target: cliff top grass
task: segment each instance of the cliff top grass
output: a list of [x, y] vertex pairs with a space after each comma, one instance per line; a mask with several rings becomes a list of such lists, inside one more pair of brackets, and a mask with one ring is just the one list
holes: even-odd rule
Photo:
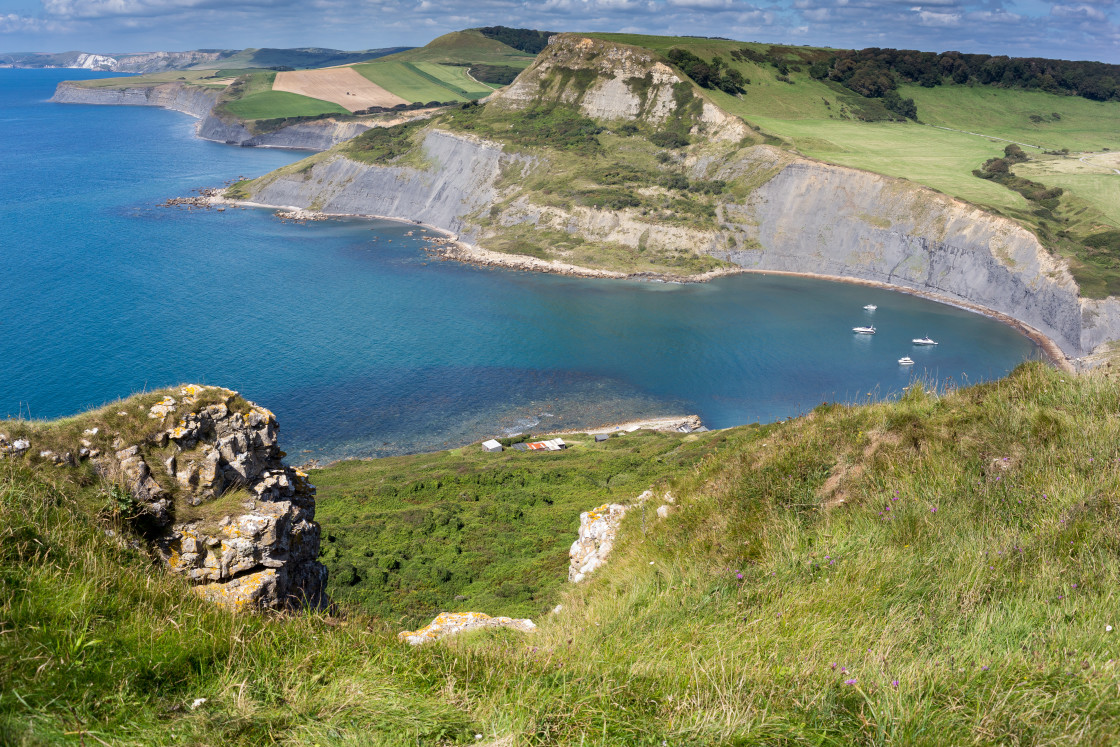
[[[196, 598], [84, 507], [97, 495], [75, 470], [0, 461], [0, 739], [8, 744], [510, 744], [1040, 744], [1114, 744], [1120, 737], [1115, 590], [1120, 577], [1119, 388], [1110, 371], [1077, 378], [1031, 363], [998, 382], [947, 393], [914, 384], [899, 401], [865, 406], [824, 405], [804, 417], [773, 425], [719, 432], [724, 445], [700, 461], [665, 462], [660, 487], [671, 489], [679, 507], [664, 521], [629, 512], [610, 561], [581, 585], [562, 585], [560, 613], [536, 618], [538, 633], [481, 632], [414, 649], [395, 640], [400, 622], [371, 616], [346, 602], [340, 616], [231, 614]], [[451, 475], [499, 477], [512, 471], [506, 456], [463, 453], [335, 465], [316, 476], [368, 497], [345, 510], [347, 521], [364, 520], [349, 541], [413, 528], [403, 493], [396, 508], [373, 495], [386, 485], [415, 486], [422, 505], [436, 498]], [[502, 507], [539, 504], [556, 466], [574, 451], [527, 469], [524, 489], [514, 479], [476, 490], [477, 504], [489, 507], [464, 553], [489, 550], [510, 527]], [[589, 509], [602, 498], [593, 483], [614, 479], [588, 463]], [[555, 533], [570, 541], [574, 518], [558, 517]], [[446, 511], [467, 499], [446, 496]]]

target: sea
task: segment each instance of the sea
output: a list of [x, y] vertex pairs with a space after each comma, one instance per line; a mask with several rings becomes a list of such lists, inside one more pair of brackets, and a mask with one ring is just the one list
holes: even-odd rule
[[[282, 221], [269, 209], [210, 210], [160, 206], [168, 199], [270, 171], [307, 155], [291, 151], [234, 147], [197, 139], [191, 116], [153, 108], [49, 104], [58, 81], [103, 76], [86, 70], [0, 70], [0, 418], [59, 418], [146, 390], [189, 382], [229, 387], [276, 412], [283, 444], [294, 464], [439, 450], [508, 434], [572, 429], [665, 415], [698, 414], [710, 429], [777, 420], [806, 413], [823, 402], [858, 402], [896, 397], [915, 381], [947, 388], [997, 378], [1041, 352], [1028, 338], [985, 316], [897, 292], [805, 278], [740, 274], [701, 284], [593, 280], [469, 266], [431, 259], [418, 225], [377, 220], [342, 219], [300, 224]], [[910, 340], [927, 334], [940, 342], [937, 347], [913, 347]], [[875, 336], [853, 335], [852, 326], [875, 324]], [[907, 354], [917, 362], [910, 368], [896, 362]]]

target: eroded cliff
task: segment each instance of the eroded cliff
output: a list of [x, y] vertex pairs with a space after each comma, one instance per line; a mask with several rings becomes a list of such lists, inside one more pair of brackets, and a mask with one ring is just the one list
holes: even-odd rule
[[[1120, 303], [1115, 299], [1083, 301], [1065, 263], [1017, 223], [907, 181], [810, 160], [767, 144], [759, 133], [717, 107], [669, 65], [649, 51], [561, 34], [509, 88], [493, 96], [482, 113], [441, 119], [415, 137], [407, 155], [371, 163], [341, 149], [251, 183], [246, 190], [253, 201], [348, 214], [372, 214], [428, 222], [479, 246], [513, 256], [531, 254], [536, 269], [549, 269], [542, 259], [632, 273], [652, 269], [679, 275], [723, 266], [747, 270], [810, 273], [829, 277], [886, 283], [1017, 320], [1047, 337], [1069, 358], [1085, 357], [1120, 335]], [[564, 106], [599, 124], [600, 146], [582, 149], [564, 133], [581, 124], [555, 117]], [[505, 134], [519, 125], [558, 133], [526, 146], [526, 138]]]
[[240, 121], [218, 115], [213, 111], [219, 100], [220, 90], [174, 82], [150, 86], [139, 86], [131, 88], [93, 88], [63, 81], [57, 88], [51, 102], [78, 104], [153, 106], [186, 113], [198, 119], [197, 132], [199, 137], [228, 144], [250, 147], [272, 147], [319, 151], [326, 150], [369, 129], [374, 124], [360, 121], [341, 121], [331, 118], [297, 123], [268, 132], [255, 134]]

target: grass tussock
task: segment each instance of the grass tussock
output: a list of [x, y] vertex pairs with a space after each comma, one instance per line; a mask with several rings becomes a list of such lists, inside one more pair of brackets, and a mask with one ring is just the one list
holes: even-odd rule
[[[823, 406], [799, 420], [723, 433], [721, 449], [671, 471], [668, 481], [678, 506], [664, 521], [629, 513], [611, 561], [585, 584], [565, 588], [561, 613], [540, 617], [538, 633], [483, 632], [416, 649], [395, 642], [395, 621], [381, 622], [351, 608], [342, 617], [235, 615], [207, 606], [81, 508], [84, 488], [69, 471], [0, 464], [0, 740], [6, 743], [217, 744], [849, 744], [1114, 744], [1120, 737], [1115, 589], [1120, 578], [1120, 387], [1107, 375], [1076, 378], [1030, 363], [1000, 381], [939, 396], [915, 385], [897, 402], [853, 407]], [[431, 473], [431, 457], [398, 458], [394, 466], [406, 482]], [[355, 486], [361, 465], [348, 465]]]

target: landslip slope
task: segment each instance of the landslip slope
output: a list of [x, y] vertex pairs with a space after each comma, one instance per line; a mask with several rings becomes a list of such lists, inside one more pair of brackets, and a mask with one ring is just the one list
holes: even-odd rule
[[[680, 256], [706, 257], [738, 269], [805, 273], [884, 283], [990, 311], [1020, 321], [1051, 339], [1068, 358], [1082, 358], [1120, 335], [1120, 308], [1115, 299], [1083, 300], [1068, 269], [1030, 232], [1007, 219], [907, 181], [810, 160], [765, 144], [765, 136], [715, 106], [679, 72], [647, 50], [567, 34], [554, 37], [547, 50], [506, 90], [493, 95], [474, 120], [448, 116], [412, 136], [410, 154], [370, 162], [350, 144], [294, 168], [285, 169], [244, 186], [251, 201], [314, 209], [330, 213], [373, 214], [426, 222], [458, 235], [464, 241], [541, 259], [571, 262], [594, 268], [629, 269], [643, 257], [666, 272], [681, 274]], [[541, 186], [544, 174], [564, 173], [589, 186], [580, 196], [617, 184], [602, 176], [602, 167], [662, 132], [686, 132], [690, 145], [666, 148], [651, 172], [654, 182], [632, 185], [625, 204], [604, 206], [565, 196], [562, 185]], [[632, 124], [639, 132], [581, 160], [545, 142], [530, 148], [504, 132], [566, 107], [607, 128], [604, 139]], [[656, 183], [667, 176], [681, 176], [691, 185], [723, 184], [716, 197], [692, 198], [697, 218], [672, 214], [675, 206], [687, 203]], [[578, 253], [563, 250], [577, 243]]]

